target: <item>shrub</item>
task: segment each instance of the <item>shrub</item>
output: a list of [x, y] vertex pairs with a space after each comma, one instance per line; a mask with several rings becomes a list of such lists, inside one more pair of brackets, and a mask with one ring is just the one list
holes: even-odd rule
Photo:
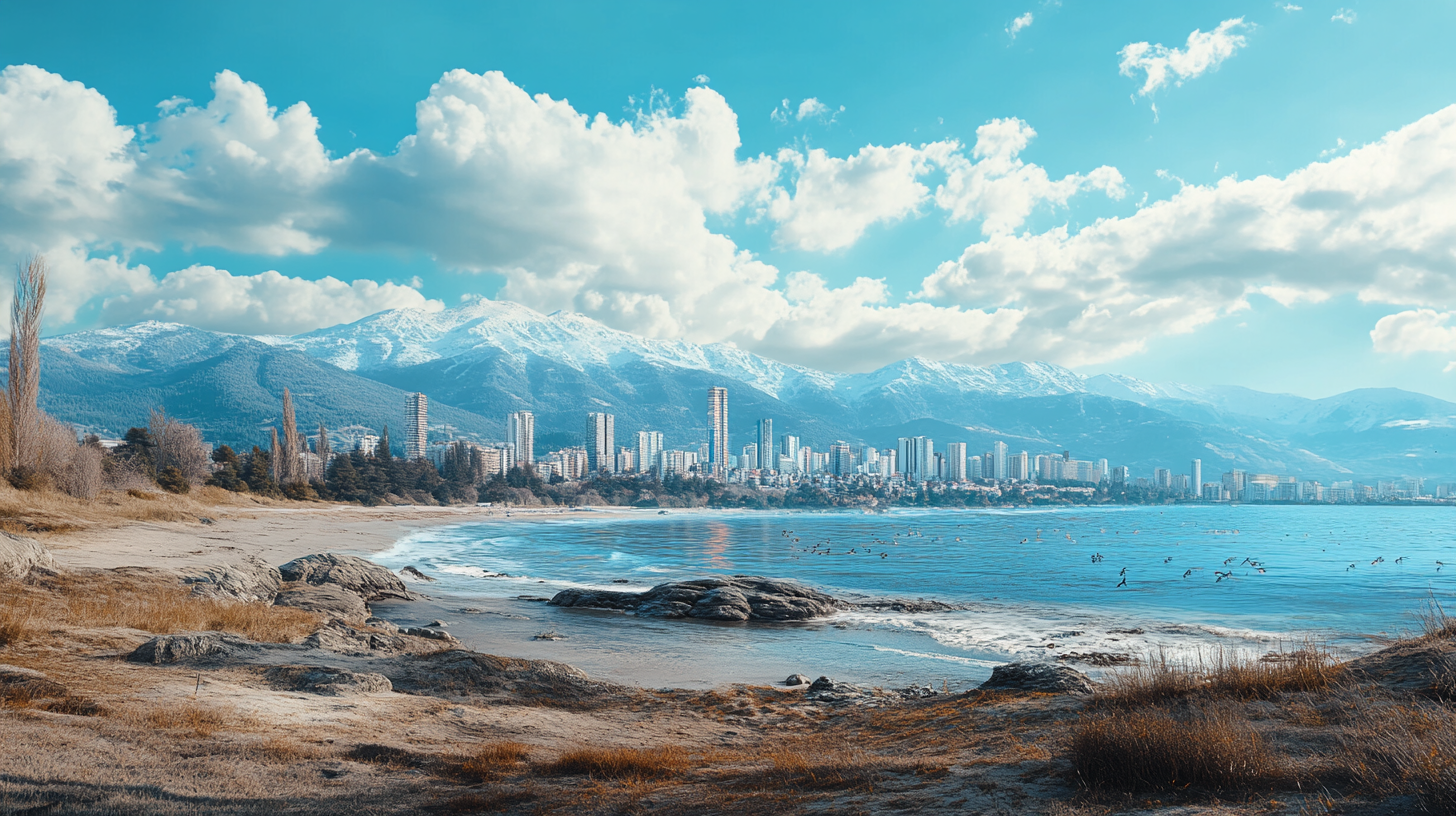
[[1189, 695], [1246, 700], [1267, 699], [1283, 693], [1327, 690], [1344, 669], [1326, 650], [1310, 645], [1297, 651], [1267, 655], [1261, 658], [1221, 651], [1192, 660], [1172, 661], [1163, 654], [1152, 656], [1138, 665], [1112, 672], [1106, 676], [1096, 699], [1097, 703], [1133, 707], [1153, 705]]
[[1079, 778], [1091, 789], [1170, 790], [1193, 786], [1213, 790], [1269, 786], [1283, 775], [1282, 769], [1261, 738], [1248, 723], [1227, 712], [1195, 710], [1178, 718], [1163, 710], [1087, 716], [1074, 727], [1069, 757]]
[[167, 467], [160, 472], [157, 477], [157, 484], [168, 492], [181, 495], [190, 492], [191, 484], [181, 470], [176, 467]]

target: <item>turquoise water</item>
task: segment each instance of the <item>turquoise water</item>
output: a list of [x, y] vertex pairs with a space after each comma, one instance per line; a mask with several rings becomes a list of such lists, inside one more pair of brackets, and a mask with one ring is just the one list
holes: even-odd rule
[[[472, 647], [504, 654], [561, 659], [610, 679], [647, 685], [700, 686], [730, 682], [772, 682], [794, 671], [890, 686], [922, 681], [961, 687], [984, 680], [993, 665], [1013, 659], [1093, 652], [1196, 652], [1219, 648], [1265, 653], [1313, 638], [1354, 653], [1416, 626], [1412, 614], [1430, 594], [1446, 600], [1456, 588], [1456, 530], [1449, 507], [1190, 506], [1186, 507], [987, 511], [644, 513], [615, 518], [588, 512], [529, 516], [422, 531], [371, 558], [396, 569], [411, 563], [440, 581], [423, 587], [438, 603], [390, 610], [398, 618], [442, 615]], [[569, 585], [641, 590], [674, 579], [732, 573], [787, 577], [845, 598], [930, 598], [974, 605], [970, 611], [924, 615], [854, 612], [810, 624], [772, 625], [649, 620], [613, 613], [560, 609], [517, 599], [521, 595], [546, 597]], [[567, 640], [535, 641], [531, 635], [553, 628]]]

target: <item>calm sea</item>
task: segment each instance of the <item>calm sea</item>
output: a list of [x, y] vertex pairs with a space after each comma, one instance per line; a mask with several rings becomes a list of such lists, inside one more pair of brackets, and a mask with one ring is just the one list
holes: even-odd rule
[[[982, 511], [634, 513], [622, 518], [579, 511], [441, 528], [415, 533], [372, 559], [395, 569], [412, 564], [440, 581], [420, 587], [434, 603], [391, 606], [385, 614], [400, 622], [425, 623], [439, 616], [471, 647], [498, 654], [563, 660], [607, 679], [650, 686], [710, 686], [728, 682], [774, 682], [793, 672], [889, 686], [928, 682], [962, 688], [983, 681], [995, 664], [1030, 656], [1052, 659], [1068, 653], [1239, 650], [1261, 654], [1316, 639], [1351, 654], [1376, 647], [1381, 640], [1419, 627], [1412, 614], [1432, 595], [1445, 602], [1456, 588], [1456, 527], [1450, 507], [1191, 506], [1187, 507]], [[750, 574], [792, 579], [844, 598], [924, 598], [973, 604], [971, 611], [918, 615], [854, 612], [807, 624], [775, 625], [650, 620], [609, 612], [563, 609], [516, 599], [521, 595], [546, 597], [570, 585], [641, 590], [662, 582], [711, 574]], [[532, 637], [549, 629], [566, 639], [546, 642]]]

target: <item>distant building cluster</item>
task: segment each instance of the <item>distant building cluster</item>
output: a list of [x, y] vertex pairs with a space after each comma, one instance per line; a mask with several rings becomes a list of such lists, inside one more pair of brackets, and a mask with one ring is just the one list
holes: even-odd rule
[[[901, 489], [1022, 491], [1029, 494], [1144, 491], [1173, 499], [1213, 502], [1353, 503], [1377, 501], [1456, 498], [1456, 484], [1440, 484], [1431, 491], [1420, 477], [1366, 484], [1340, 480], [1327, 485], [1291, 476], [1253, 473], [1235, 469], [1206, 482], [1201, 459], [1192, 459], [1186, 473], [1157, 466], [1149, 476], [1134, 475], [1128, 466], [1110, 466], [1107, 459], [1075, 459], [1069, 450], [1052, 453], [1012, 452], [1005, 442], [995, 441], [988, 450], [972, 454], [964, 442], [950, 442], [939, 449], [929, 436], [901, 437], [893, 449], [836, 441], [818, 451], [792, 433], [776, 434], [773, 418], [758, 419], [750, 441], [732, 454], [728, 426], [728, 390], [716, 386], [708, 390], [705, 441], [689, 449], [667, 449], [661, 431], [639, 430], [628, 445], [618, 445], [613, 413], [587, 412], [579, 444], [535, 456], [535, 414], [520, 410], [507, 415], [505, 441], [495, 445], [462, 440], [428, 442], [428, 403], [423, 393], [406, 396], [405, 458], [426, 458], [442, 468], [451, 449], [467, 448], [481, 481], [520, 465], [532, 469], [539, 478], [572, 481], [605, 474], [699, 477], [788, 488], [810, 480], [826, 490], [867, 484]], [[331, 432], [340, 443], [335, 452], [359, 451], [373, 455], [381, 439], [370, 430], [354, 426]], [[312, 453], [306, 467], [321, 470], [323, 463]]]

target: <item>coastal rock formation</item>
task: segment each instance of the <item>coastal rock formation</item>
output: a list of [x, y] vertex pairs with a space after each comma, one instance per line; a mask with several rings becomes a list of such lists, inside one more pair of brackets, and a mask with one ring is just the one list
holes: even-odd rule
[[1005, 690], [1030, 692], [1086, 694], [1093, 692], [1093, 684], [1087, 676], [1069, 667], [1035, 662], [1016, 662], [995, 667], [990, 678], [977, 688], [984, 690]]
[[802, 674], [794, 674], [786, 678], [782, 685], [793, 687], [796, 686], [810, 684], [811, 682], [810, 678]]
[[570, 708], [588, 708], [606, 704], [627, 693], [625, 689], [608, 683], [594, 681], [578, 668], [559, 662], [501, 657], [456, 649], [394, 660], [380, 666], [380, 671], [386, 672], [396, 691], [466, 699], [529, 701], [533, 704]]
[[369, 617], [369, 611], [363, 599], [357, 594], [334, 584], [315, 585], [301, 583], [284, 586], [277, 594], [274, 605], [296, 608], [321, 614], [333, 618], [350, 621], [362, 621]]
[[434, 583], [435, 579], [423, 573], [417, 568], [413, 566], [405, 566], [400, 571], [401, 575], [407, 578], [420, 581]]
[[56, 566], [50, 552], [36, 540], [0, 531], [0, 580], [6, 579], [19, 580], [24, 579], [35, 569], [54, 571]]
[[284, 665], [266, 669], [265, 678], [278, 689], [306, 692], [329, 696], [345, 696], [357, 694], [379, 693], [392, 691], [392, 684], [384, 675], [372, 672], [358, 672], [321, 666]]
[[250, 555], [239, 561], [200, 567], [185, 567], [177, 570], [185, 584], [191, 585], [193, 594], [204, 597], [245, 602], [273, 603], [282, 582], [280, 570]]
[[191, 632], [157, 636], [152, 638], [129, 654], [126, 659], [132, 662], [160, 664], [200, 660], [218, 660], [237, 656], [241, 653], [257, 650], [260, 645], [240, 636], [218, 632]]
[[303, 582], [315, 585], [334, 584], [358, 595], [368, 602], [390, 599], [410, 600], [412, 596], [399, 577], [386, 568], [358, 557], [331, 553], [323, 553], [306, 556], [293, 560], [279, 568], [283, 579], [290, 582]]
[[353, 627], [341, 621], [333, 620], [311, 634], [301, 644], [306, 648], [347, 655], [393, 655], [405, 652], [408, 648], [408, 643], [401, 635], [369, 631]]
[[794, 583], [755, 576], [734, 576], [709, 578], [663, 584], [641, 593], [586, 589], [564, 589], [549, 601], [555, 606], [613, 609], [632, 611], [641, 616], [667, 618], [687, 617], [725, 621], [794, 621], [826, 616], [851, 606], [828, 595]]

